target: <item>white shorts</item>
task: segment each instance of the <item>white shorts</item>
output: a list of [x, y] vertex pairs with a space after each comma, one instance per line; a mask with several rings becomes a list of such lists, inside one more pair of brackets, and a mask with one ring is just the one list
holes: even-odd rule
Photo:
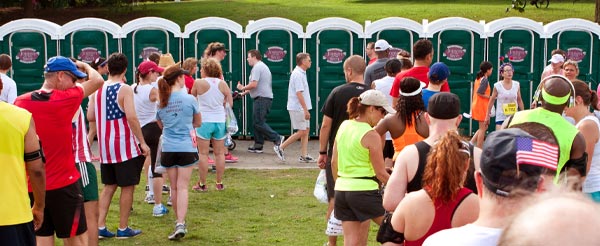
[[293, 110], [289, 110], [289, 112], [292, 128], [296, 130], [306, 130], [309, 128], [310, 122], [309, 120], [305, 120], [303, 111]]

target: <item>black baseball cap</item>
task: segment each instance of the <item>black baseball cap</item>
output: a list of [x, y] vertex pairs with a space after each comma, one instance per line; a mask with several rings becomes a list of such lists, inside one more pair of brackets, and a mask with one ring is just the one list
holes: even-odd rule
[[455, 94], [448, 92], [441, 92], [435, 94], [429, 99], [428, 104], [427, 113], [432, 117], [436, 119], [452, 119], [458, 117], [460, 113], [460, 101], [459, 97]]

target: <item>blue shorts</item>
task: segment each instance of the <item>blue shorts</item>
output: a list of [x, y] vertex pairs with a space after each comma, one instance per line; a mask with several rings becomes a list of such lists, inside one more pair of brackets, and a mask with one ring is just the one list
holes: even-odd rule
[[197, 136], [198, 137], [205, 140], [215, 139], [216, 140], [221, 140], [225, 139], [226, 135], [226, 131], [225, 122], [220, 123], [218, 122], [203, 122], [199, 128], [196, 128]]
[[496, 121], [496, 125], [497, 125], [501, 126], [504, 122], [504, 120], [500, 121]]

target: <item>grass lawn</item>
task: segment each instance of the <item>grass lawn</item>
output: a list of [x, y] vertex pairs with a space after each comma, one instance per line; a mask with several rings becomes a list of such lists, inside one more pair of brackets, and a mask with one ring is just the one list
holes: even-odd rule
[[[318, 173], [318, 169], [255, 170], [227, 169], [225, 176], [226, 190], [217, 192], [212, 184], [208, 186], [209, 191], [205, 193], [190, 192], [189, 212], [187, 216], [188, 234], [179, 242], [172, 242], [167, 239], [168, 234], [172, 232], [174, 225], [174, 215], [172, 209], [167, 216], [159, 218], [152, 217], [151, 213], [152, 205], [143, 203], [145, 180], [137, 187], [134, 202], [134, 211], [130, 219], [130, 225], [134, 228], [143, 230], [142, 234], [137, 237], [125, 240], [111, 239], [100, 240], [100, 245], [247, 245], [322, 245], [326, 242], [325, 229], [325, 220], [326, 204], [319, 203], [312, 195], [315, 180]], [[118, 224], [118, 191], [111, 205], [108, 221], [108, 228], [114, 232]], [[378, 245], [375, 240], [377, 226], [372, 226], [370, 234], [369, 245]], [[214, 182], [214, 174], [209, 174], [208, 183]], [[198, 179], [194, 174], [192, 182]], [[341, 237], [338, 242], [343, 243]]]
[[[291, 19], [305, 26], [308, 22], [327, 17], [342, 17], [354, 20], [361, 24], [366, 20], [374, 21], [382, 18], [396, 16], [415, 20], [419, 22], [423, 19], [434, 20], [445, 17], [463, 17], [475, 20], [482, 20], [489, 21], [506, 17], [523, 17], [546, 23], [559, 19], [570, 18], [580, 18], [593, 20], [595, 0], [577, 0], [574, 4], [572, 0], [553, 0], [548, 9], [543, 8], [537, 9], [529, 4], [524, 13], [512, 10], [506, 14], [506, 8], [510, 6], [510, 0], [446, 0], [320, 0], [289, 1], [279, 0], [190, 0], [181, 2], [143, 3], [133, 8], [133, 12], [124, 12], [124, 10], [83, 8], [75, 10], [45, 10], [36, 12], [36, 17], [49, 20], [61, 25], [73, 19], [93, 16], [108, 19], [120, 24], [124, 23], [132, 19], [144, 16], [157, 16], [171, 20], [179, 24], [182, 28], [191, 21], [199, 18], [215, 16], [230, 19], [244, 26], [251, 20], [256, 20], [267, 17], [281, 17]], [[0, 24], [19, 18], [19, 13], [14, 11], [0, 11]]]

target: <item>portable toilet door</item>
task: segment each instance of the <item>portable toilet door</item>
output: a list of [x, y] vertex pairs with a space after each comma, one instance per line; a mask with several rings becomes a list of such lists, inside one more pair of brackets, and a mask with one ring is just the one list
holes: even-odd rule
[[[425, 25], [427, 31], [426, 36], [431, 39], [434, 50], [434, 61], [442, 62], [448, 66], [451, 72], [448, 81], [451, 92], [459, 96], [461, 100], [461, 112], [470, 113], [473, 92], [473, 83], [475, 79], [475, 75], [479, 70], [479, 65], [485, 58], [485, 35], [483, 22], [476, 22], [468, 19], [456, 17], [442, 18]], [[477, 124], [470, 119], [462, 121], [459, 127], [464, 135], [469, 135], [478, 129]]]
[[[295, 67], [295, 57], [297, 53], [303, 52], [303, 40], [304, 34], [302, 26], [296, 22], [284, 18], [272, 17], [250, 22], [246, 27], [244, 36], [245, 40], [245, 51], [243, 55], [246, 58], [248, 50], [255, 49], [261, 52], [263, 62], [268, 66], [272, 75], [272, 82], [273, 98], [271, 110], [267, 117], [268, 124], [278, 133], [284, 135], [290, 135], [292, 131], [289, 115], [287, 108], [287, 100], [289, 80], [291, 73]], [[251, 101], [247, 101], [246, 114], [247, 135], [253, 135], [252, 119], [253, 115], [252, 110], [253, 109]], [[251, 82], [248, 80], [252, 68], [246, 64], [245, 83]]]
[[[423, 26], [421, 24], [409, 19], [397, 17], [389, 17], [387, 18], [381, 19], [374, 22], [366, 21], [365, 24], [365, 46], [366, 48], [366, 43], [375, 42], [380, 39], [386, 40], [392, 47], [389, 54], [389, 58], [396, 58], [398, 53], [403, 50], [409, 52], [412, 60], [412, 49], [413, 45], [419, 38], [423, 36]], [[364, 56], [367, 61], [368, 59], [365, 52]]]
[[146, 59], [151, 54], [155, 52], [162, 54], [170, 53], [173, 57], [176, 63], [180, 60], [181, 51], [180, 47], [181, 29], [176, 23], [166, 19], [155, 17], [143, 17], [128, 22], [123, 25], [121, 35], [122, 51], [128, 58], [129, 63], [126, 77], [129, 84], [134, 83], [134, 76], [137, 66]]
[[87, 63], [91, 63], [99, 57], [107, 58], [111, 53], [119, 51], [119, 35], [121, 27], [113, 22], [107, 20], [96, 18], [82, 18], [67, 23], [61, 27], [60, 39], [61, 55], [68, 57], [73, 57]]
[[511, 17], [496, 20], [486, 24], [486, 31], [488, 38], [488, 58], [494, 65], [494, 71], [490, 78], [495, 78], [489, 82], [493, 83], [500, 80], [498, 69], [502, 63], [499, 57], [508, 57], [513, 67], [514, 71], [513, 80], [520, 82], [521, 95], [525, 108], [528, 108], [532, 101], [533, 93], [539, 83], [542, 71], [545, 64], [543, 51], [544, 45], [542, 38], [544, 37], [544, 32], [542, 24], [525, 18], [517, 17]]
[[[191, 22], [186, 25], [182, 36], [183, 40], [183, 60], [192, 57], [200, 60], [208, 44], [212, 42], [218, 42], [223, 43], [228, 50], [227, 55], [221, 62], [224, 78], [233, 92], [238, 81], [243, 80], [243, 67], [245, 62], [242, 56], [243, 51], [242, 46], [242, 39], [243, 37], [242, 26], [237, 23], [227, 19], [216, 17], [209, 17], [198, 19]], [[242, 100], [235, 101], [233, 107], [240, 124], [238, 134], [243, 134], [244, 125], [242, 120], [244, 112]], [[200, 78], [200, 69], [194, 75], [195, 78]]]
[[54, 23], [38, 19], [20, 19], [7, 23], [0, 27], [0, 42], [2, 40], [3, 50], [9, 54], [12, 60], [12, 68], [9, 75], [17, 84], [17, 90], [19, 95], [40, 88], [44, 80], [43, 73], [44, 66], [49, 58], [58, 55], [58, 43], [60, 26]]
[[600, 46], [599, 38], [600, 36], [600, 26], [593, 22], [581, 19], [572, 18], [555, 21], [545, 25], [544, 29], [548, 39], [546, 39], [546, 61], [550, 59], [552, 50], [557, 49], [564, 50], [567, 54], [567, 59], [572, 60], [578, 64], [579, 72], [578, 79], [592, 83], [592, 89], [597, 89], [599, 74], [597, 71], [599, 66]]
[[307, 73], [309, 84], [316, 85], [316, 90], [310, 89], [316, 92], [315, 101], [313, 108], [315, 113], [311, 119], [311, 132], [315, 131], [317, 135], [322, 117], [321, 109], [330, 93], [336, 87], [346, 83], [343, 70], [343, 64], [346, 59], [353, 55], [364, 55], [364, 34], [363, 27], [358, 23], [348, 19], [333, 17], [322, 19], [309, 23], [306, 28], [306, 50], [311, 56], [312, 62], [312, 66]]

